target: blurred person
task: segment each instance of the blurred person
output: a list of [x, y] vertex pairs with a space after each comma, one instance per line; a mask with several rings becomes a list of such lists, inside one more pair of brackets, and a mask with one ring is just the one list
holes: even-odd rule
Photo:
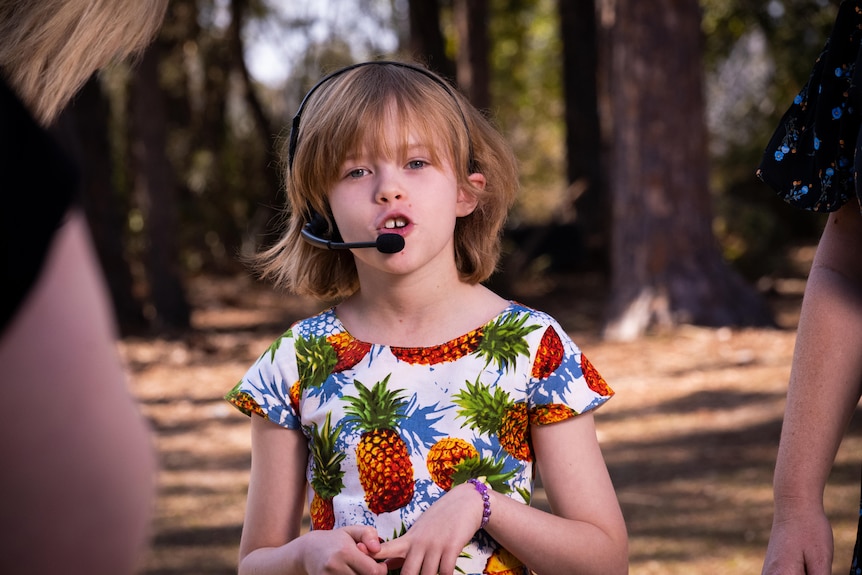
[[2, 244], [3, 288], [0, 331], [0, 385], [7, 404], [0, 425], [4, 462], [0, 477], [0, 490], [4, 495], [0, 523], [0, 573], [33, 575], [51, 573], [120, 575], [133, 572], [147, 539], [154, 494], [155, 460], [148, 429], [128, 390], [126, 375], [116, 349], [116, 330], [109, 300], [79, 201], [77, 171], [47, 130], [78, 89], [102, 66], [140, 51], [155, 34], [163, 18], [168, 0], [0, 0], [0, 186], [5, 204], [0, 214]]
[[[783, 117], [771, 140], [756, 174], [791, 204], [805, 210], [829, 213], [807, 281], [801, 311], [773, 484], [774, 514], [762, 575], [831, 575], [834, 549], [832, 528], [824, 510], [824, 490], [840, 444], [862, 394], [862, 217], [860, 213], [861, 185], [856, 174], [862, 160], [859, 135], [862, 104], [860, 59], [862, 40], [862, 1], [843, 1], [839, 7], [834, 27], [805, 85]], [[851, 575], [862, 573], [860, 537], [859, 529], [850, 569]]]

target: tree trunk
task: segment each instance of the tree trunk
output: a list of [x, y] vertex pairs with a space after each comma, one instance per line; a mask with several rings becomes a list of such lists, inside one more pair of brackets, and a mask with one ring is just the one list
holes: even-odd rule
[[136, 69], [131, 88], [132, 153], [135, 169], [135, 186], [144, 220], [147, 243], [145, 260], [151, 300], [155, 311], [154, 321], [158, 327], [186, 329], [190, 323], [190, 310], [180, 278], [178, 241], [177, 186], [173, 168], [166, 154], [167, 142], [165, 101], [159, 82], [160, 41], [155, 41], [144, 53]]
[[613, 33], [612, 79], [613, 159], [611, 166], [612, 214], [612, 263], [610, 304], [605, 336], [612, 339], [634, 339], [652, 327], [689, 323], [712, 326], [772, 325], [772, 318], [761, 297], [725, 264], [712, 231], [712, 212], [708, 181], [708, 160], [702, 79], [700, 11], [697, 0], [617, 0]]
[[408, 7], [409, 29], [410, 37], [408, 47], [409, 52], [412, 58], [424, 63], [431, 69], [450, 79], [455, 79], [455, 64], [446, 56], [445, 43], [440, 24], [440, 0], [409, 0]]
[[489, 42], [487, 24], [489, 17], [487, 0], [454, 0], [453, 6], [458, 40], [457, 68], [456, 77], [458, 86], [476, 108], [487, 110], [491, 107], [490, 86]]
[[581, 234], [588, 268], [607, 271], [609, 255], [610, 204], [603, 175], [604, 158], [598, 106], [598, 69], [599, 55], [595, 0], [557, 0], [560, 23], [563, 55], [562, 59], [563, 89], [565, 116], [567, 182], [575, 199], [576, 224]]
[[279, 212], [273, 207], [281, 204], [281, 176], [276, 167], [279, 154], [275, 147], [277, 131], [267, 114], [262, 103], [258, 97], [249, 71], [245, 61], [245, 47], [242, 34], [246, 14], [249, 8], [249, 0], [230, 0], [231, 23], [228, 29], [228, 44], [234, 69], [238, 71], [242, 87], [242, 95], [254, 121], [255, 128], [265, 148], [264, 162], [259, 168], [262, 172], [269, 191], [267, 200], [259, 204], [251, 219], [248, 239], [242, 249], [242, 253], [248, 256], [255, 252], [261, 244], [267, 244], [275, 237], [269, 237], [275, 230], [267, 228], [276, 217]]
[[109, 124], [110, 108], [97, 76], [93, 76], [81, 90], [67, 111], [78, 147], [77, 154], [82, 176], [82, 198], [95, 245], [106, 279], [121, 332], [125, 334], [143, 329], [146, 325], [141, 304], [134, 295], [132, 277], [125, 252], [126, 243], [125, 224], [129, 207], [127, 199], [121, 196], [113, 184], [111, 153], [109, 138]]

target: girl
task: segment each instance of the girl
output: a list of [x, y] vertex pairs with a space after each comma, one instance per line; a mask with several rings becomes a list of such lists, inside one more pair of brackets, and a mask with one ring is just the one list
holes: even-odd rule
[[[402, 62], [366, 62], [330, 73], [307, 94], [294, 120], [287, 149], [288, 227], [281, 241], [260, 256], [261, 272], [292, 291], [338, 302], [332, 308], [293, 325], [261, 356], [227, 397], [252, 418], [252, 469], [240, 553], [239, 573], [352, 573], [374, 575], [400, 568], [403, 575], [506, 573], [627, 573], [627, 537], [619, 505], [596, 439], [592, 411], [614, 393], [555, 321], [546, 314], [503, 299], [482, 285], [498, 262], [501, 229], [517, 188], [516, 162], [507, 144], [484, 117], [442, 79], [423, 68]], [[534, 463], [538, 467], [553, 514], [530, 507]], [[300, 523], [308, 499], [312, 531], [301, 535]]]

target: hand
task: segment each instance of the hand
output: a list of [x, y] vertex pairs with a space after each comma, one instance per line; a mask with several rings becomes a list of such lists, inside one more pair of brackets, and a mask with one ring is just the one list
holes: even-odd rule
[[459, 555], [474, 536], [481, 523], [483, 508], [483, 499], [471, 484], [462, 484], [454, 487], [427, 509], [403, 536], [383, 543], [379, 552], [371, 555], [377, 559], [385, 559], [387, 565], [391, 568], [401, 567], [401, 575], [452, 575]]
[[329, 575], [387, 575], [387, 566], [372, 558], [371, 554], [379, 552], [381, 547], [377, 531], [372, 526], [361, 526], [357, 525], [337, 529], [330, 531], [312, 531], [305, 535], [307, 539], [304, 554], [304, 569], [310, 575], [324, 574]]
[[776, 514], [773, 524], [762, 572], [762, 575], [831, 575], [834, 547], [831, 526], [822, 509], [814, 509], [807, 511], [782, 512], [776, 506]]

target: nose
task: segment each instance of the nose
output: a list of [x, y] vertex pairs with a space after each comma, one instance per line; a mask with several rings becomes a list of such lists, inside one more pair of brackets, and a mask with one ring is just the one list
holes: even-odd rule
[[384, 170], [378, 171], [378, 184], [375, 191], [375, 201], [379, 203], [390, 203], [395, 200], [400, 200], [404, 198], [405, 193], [401, 186], [399, 179], [391, 170]]

